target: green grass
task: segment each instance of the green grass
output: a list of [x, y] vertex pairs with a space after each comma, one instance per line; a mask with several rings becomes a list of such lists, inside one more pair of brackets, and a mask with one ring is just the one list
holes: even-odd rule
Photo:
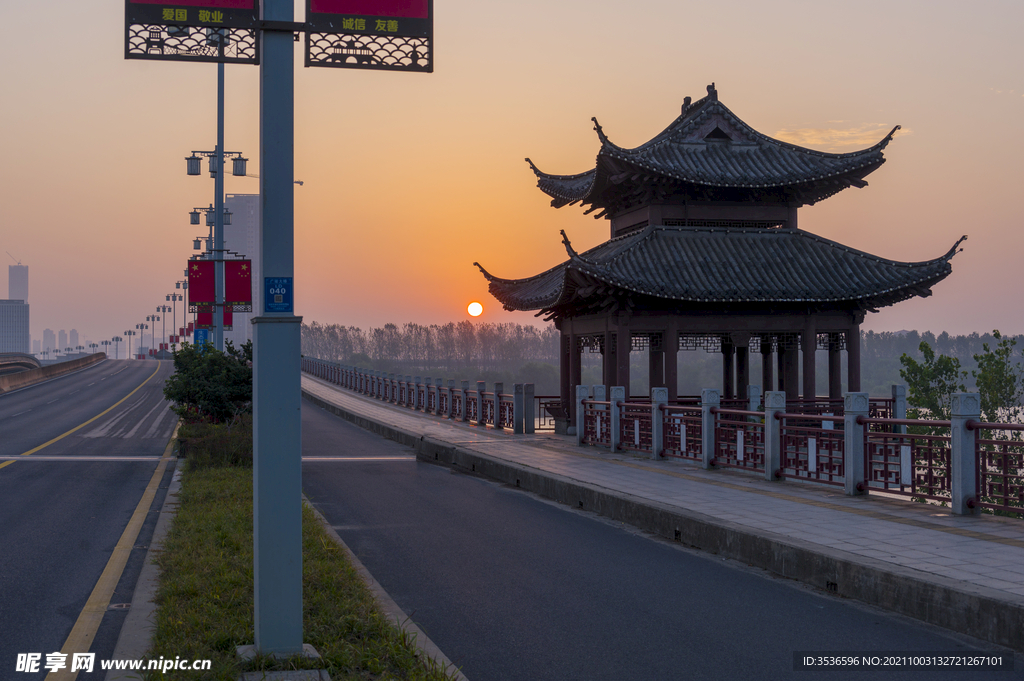
[[233, 468], [212, 468], [186, 471], [182, 481], [181, 504], [158, 561], [161, 569], [156, 629], [150, 658], [212, 659], [212, 671], [152, 673], [146, 679], [237, 679], [244, 671], [326, 667], [334, 680], [420, 679], [430, 681], [449, 679], [432, 661], [420, 657], [408, 638], [377, 609], [371, 594], [341, 550], [326, 533], [310, 508], [303, 508], [303, 532], [304, 642], [312, 644], [323, 657], [319, 663], [298, 659], [280, 662], [262, 657], [245, 666], [235, 657], [235, 646], [253, 644], [252, 470]]

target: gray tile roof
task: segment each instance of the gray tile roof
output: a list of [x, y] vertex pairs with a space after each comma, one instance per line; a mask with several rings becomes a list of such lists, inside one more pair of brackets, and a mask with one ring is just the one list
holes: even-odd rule
[[573, 175], [554, 175], [542, 172], [527, 158], [538, 179], [538, 187], [553, 198], [552, 204], [558, 207], [577, 202], [602, 207], [613, 205], [616, 197], [625, 194], [653, 178], [667, 179], [678, 184], [677, 191], [723, 190], [755, 192], [785, 192], [787, 199], [813, 204], [849, 186], [865, 187], [864, 177], [884, 163], [883, 151], [899, 126], [874, 146], [855, 152], [839, 154], [816, 151], [773, 139], [751, 128], [719, 101], [713, 87], [709, 87], [709, 96], [685, 108], [682, 114], [660, 134], [639, 147], [627, 150], [612, 143], [594, 118], [601, 145], [593, 170]]
[[579, 255], [565, 239], [569, 260], [535, 277], [514, 280], [495, 277], [478, 265], [489, 282], [490, 292], [509, 310], [551, 310], [558, 307], [584, 305], [597, 289], [616, 290], [624, 294], [693, 303], [795, 303], [836, 304], [867, 309], [889, 305], [917, 295], [930, 296], [930, 287], [951, 274], [951, 260], [961, 240], [942, 257], [922, 262], [901, 262], [884, 259], [797, 229], [732, 229], [652, 226], [633, 234], [613, 239]]

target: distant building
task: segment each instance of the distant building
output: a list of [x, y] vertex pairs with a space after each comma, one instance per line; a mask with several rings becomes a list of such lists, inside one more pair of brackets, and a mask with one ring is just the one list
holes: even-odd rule
[[9, 265], [9, 276], [8, 299], [13, 300], [20, 300], [28, 304], [28, 266], [20, 265]]
[[[226, 194], [225, 208], [232, 214], [231, 224], [224, 227], [224, 247], [252, 261], [251, 278], [254, 287], [253, 296], [253, 304], [255, 309], [257, 292], [255, 288], [261, 282], [259, 229], [260, 219], [258, 194]], [[232, 331], [225, 331], [225, 341], [230, 340], [237, 348], [253, 338], [251, 320], [253, 313], [233, 312]]]
[[56, 349], [62, 352], [68, 347], [67, 340], [68, 342], [67, 332], [63, 329], [59, 331], [59, 345]]
[[41, 353], [42, 349], [40, 340], [32, 340], [32, 350], [33, 354], [37, 354]]
[[69, 348], [77, 349], [79, 342], [79, 335], [76, 329], [71, 329], [69, 336]]
[[15, 352], [28, 353], [30, 349], [29, 320], [29, 305], [18, 298], [18, 300], [0, 300], [0, 352]]
[[51, 329], [44, 329], [42, 343], [42, 352], [51, 351], [51, 352], [57, 348], [57, 337]]

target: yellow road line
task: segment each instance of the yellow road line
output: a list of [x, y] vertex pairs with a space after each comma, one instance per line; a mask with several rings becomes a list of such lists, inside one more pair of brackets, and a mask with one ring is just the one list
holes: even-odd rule
[[177, 425], [166, 447], [164, 454], [123, 533], [61, 650], [67, 657], [66, 669], [48, 673], [45, 681], [76, 681], [79, 671], [70, 672], [73, 654], [89, 652], [100, 624], [109, 606], [111, 598], [140, 532], [172, 454]]
[[[109, 412], [121, 404], [134, 394], [154, 377], [160, 368], [159, 363], [154, 372], [144, 381], [127, 395], [109, 408], [85, 422], [52, 439], [24, 453], [20, 456], [28, 456], [62, 439], [95, 421]], [[0, 469], [4, 466], [8, 465], [14, 461], [0, 465]]]

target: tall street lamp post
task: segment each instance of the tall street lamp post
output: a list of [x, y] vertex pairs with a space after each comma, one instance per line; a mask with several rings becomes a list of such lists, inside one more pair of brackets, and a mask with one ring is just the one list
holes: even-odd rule
[[[174, 327], [176, 323], [176, 302], [183, 299], [183, 295], [175, 293], [170, 293], [172, 294], [167, 294], [166, 299], [172, 302], [172, 335], [176, 336], [179, 334], [174, 334]], [[175, 282], [180, 287], [181, 282]]]
[[[148, 315], [145, 320], [153, 324], [151, 331], [151, 352], [154, 352], [156, 347], [155, 338], [155, 322], [160, 321], [160, 317], [157, 315]], [[144, 328], [150, 328], [148, 325]]]
[[[156, 311], [162, 313], [163, 320], [162, 323], [162, 344], [167, 343], [166, 326], [166, 312], [171, 311], [171, 307], [164, 305], [156, 307]], [[172, 327], [173, 325], [173, 317], [172, 319]], [[158, 320], [160, 319], [158, 316]]]
[[118, 359], [119, 344], [124, 340], [120, 337], [116, 336], [112, 337], [111, 341], [114, 345], [115, 349], [115, 359]]
[[[131, 359], [131, 353], [132, 336], [137, 335], [137, 330], [128, 330], [123, 333], [128, 339], [128, 350], [127, 359]], [[139, 327], [136, 325], [136, 329]]]

